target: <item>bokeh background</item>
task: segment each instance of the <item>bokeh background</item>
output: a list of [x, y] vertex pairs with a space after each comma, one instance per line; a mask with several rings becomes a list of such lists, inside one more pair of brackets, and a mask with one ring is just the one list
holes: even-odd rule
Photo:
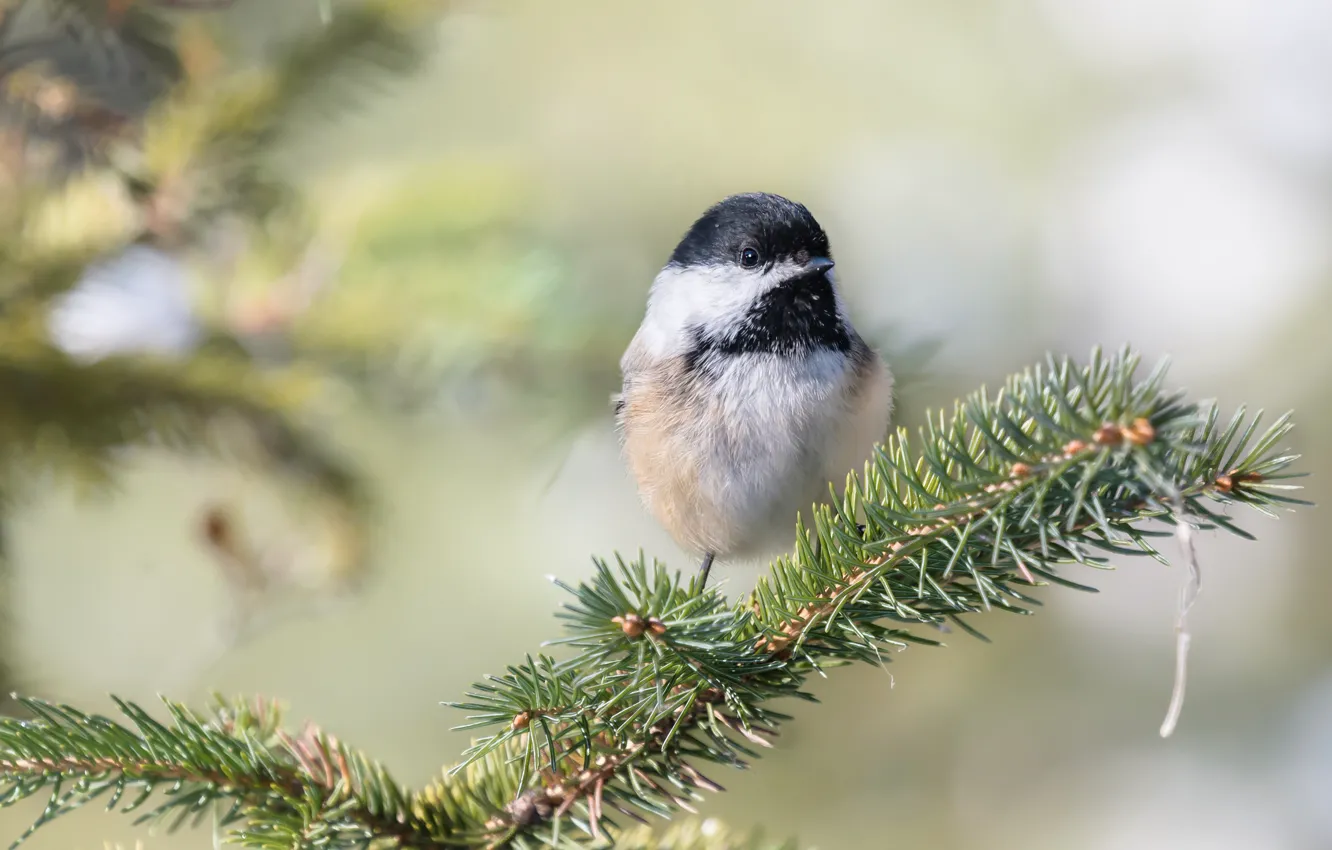
[[[158, 692], [201, 705], [210, 693], [270, 695], [387, 762], [401, 781], [420, 786], [466, 746], [459, 714], [438, 704], [556, 635], [559, 593], [544, 576], [585, 577], [593, 556], [642, 550], [691, 567], [643, 512], [619, 464], [606, 400], [653, 275], [693, 216], [725, 194], [762, 188], [804, 201], [827, 228], [857, 323], [904, 366], [900, 424], [1053, 351], [1084, 357], [1094, 343], [1173, 357], [1173, 382], [1198, 397], [1298, 413], [1294, 438], [1313, 501], [1327, 502], [1332, 456], [1332, 6], [1324, 0], [679, 0], [648, 4], [596, 0], [455, 2], [440, 21], [430, 62], [411, 77], [382, 81], [351, 110], [301, 138], [283, 165], [317, 203], [319, 231], [339, 260], [327, 290], [297, 323], [307, 338], [329, 342], [386, 334], [400, 342], [391, 365], [409, 386], [374, 397], [332, 393], [320, 409], [320, 427], [370, 480], [377, 506], [370, 558], [358, 592], [326, 600], [317, 555], [260, 601], [264, 623], [239, 641], [227, 632], [235, 598], [197, 536], [199, 513], [222, 495], [248, 510], [267, 545], [295, 547], [262, 482], [227, 467], [143, 452], [130, 459], [117, 493], [90, 498], [53, 484], [9, 516], [13, 666], [21, 690], [87, 707], [109, 708], [108, 692], [150, 703]], [[813, 685], [822, 705], [798, 705], [776, 751], [748, 771], [716, 776], [729, 791], [708, 800], [703, 813], [821, 848], [1296, 850], [1332, 847], [1332, 579], [1319, 507], [1276, 520], [1244, 518], [1259, 542], [1205, 536], [1187, 705], [1174, 738], [1157, 737], [1172, 678], [1174, 606], [1183, 571], [1140, 558], [1093, 577], [1098, 596], [1051, 589], [1037, 618], [989, 617], [990, 646], [954, 633], [947, 649], [911, 648], [885, 669], [844, 669]], [[156, 850], [212, 847], [208, 831], [152, 836], [100, 811], [82, 811], [34, 836], [31, 848], [100, 848], [106, 840]], [[321, 25], [317, 0], [244, 1], [207, 19], [234, 52], [258, 51], [277, 33]], [[18, 835], [40, 806], [0, 812], [0, 834]], [[734, 594], [753, 583], [754, 568], [722, 570]], [[234, 272], [240, 284], [265, 278], [259, 258]]]

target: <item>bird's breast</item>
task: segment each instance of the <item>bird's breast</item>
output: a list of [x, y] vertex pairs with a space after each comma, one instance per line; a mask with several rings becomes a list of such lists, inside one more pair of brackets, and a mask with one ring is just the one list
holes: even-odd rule
[[853, 357], [826, 349], [799, 358], [761, 353], [717, 356], [705, 364], [681, 357], [635, 378], [625, 389], [621, 423], [626, 456], [648, 508], [685, 548], [725, 554], [749, 549], [775, 525], [790, 534], [796, 514], [826, 493], [829, 447], [837, 442], [836, 433], [846, 420], [857, 368]]

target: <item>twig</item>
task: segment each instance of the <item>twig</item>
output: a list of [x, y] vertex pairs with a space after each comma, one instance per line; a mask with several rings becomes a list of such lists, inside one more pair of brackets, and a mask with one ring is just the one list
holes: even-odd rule
[[1185, 697], [1188, 653], [1191, 640], [1187, 619], [1189, 612], [1201, 591], [1201, 575], [1194, 542], [1194, 529], [1188, 520], [1184, 499], [1176, 492], [1174, 499], [1176, 511], [1176, 538], [1183, 552], [1189, 575], [1180, 592], [1175, 628], [1176, 638], [1176, 658], [1173, 687], [1167, 712], [1159, 731], [1161, 738], [1167, 738], [1172, 735], [1181, 714]]

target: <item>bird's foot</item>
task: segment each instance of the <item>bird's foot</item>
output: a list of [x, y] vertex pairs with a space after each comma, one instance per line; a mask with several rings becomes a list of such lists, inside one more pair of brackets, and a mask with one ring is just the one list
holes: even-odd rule
[[710, 571], [715, 555], [716, 554], [710, 552], [705, 554], [699, 572], [698, 591], [701, 593], [706, 586]]

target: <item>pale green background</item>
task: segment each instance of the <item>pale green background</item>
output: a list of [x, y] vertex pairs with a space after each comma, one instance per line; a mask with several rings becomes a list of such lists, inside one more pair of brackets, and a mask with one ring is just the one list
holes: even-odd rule
[[[944, 343], [902, 419], [1023, 366], [1049, 348], [1083, 356], [1094, 342], [1174, 356], [1173, 380], [1198, 396], [1299, 411], [1293, 441], [1313, 475], [1308, 496], [1326, 501], [1332, 468], [1332, 348], [1325, 326], [1332, 317], [1332, 6], [1320, 0], [882, 0], [828, 2], [462, 2], [440, 32], [444, 50], [431, 67], [382, 101], [308, 141], [299, 165], [315, 184], [349, 165], [448, 155], [509, 161], [533, 174], [532, 222], [567, 245], [581, 276], [626, 310], [625, 341], [650, 278], [692, 216], [728, 192], [764, 188], [807, 202], [829, 230], [850, 303], [864, 323]], [[813, 686], [823, 705], [798, 705], [776, 751], [749, 772], [715, 772], [729, 792], [709, 799], [704, 813], [830, 848], [1276, 850], [1332, 847], [1332, 629], [1324, 609], [1332, 591], [1317, 507], [1278, 521], [1244, 518], [1261, 542], [1205, 537], [1188, 704], [1174, 739], [1157, 737], [1172, 674], [1172, 614], [1182, 571], [1137, 559], [1102, 577], [1099, 597], [1053, 589], [1037, 618], [986, 617], [991, 646], [954, 634], [948, 650], [913, 649], [882, 669], [843, 669]], [[364, 595], [313, 616], [285, 618], [244, 646], [216, 655], [224, 586], [192, 538], [199, 506], [235, 483], [217, 471], [157, 459], [138, 465], [118, 497], [88, 504], [54, 489], [13, 517], [17, 669], [29, 692], [100, 708], [108, 691], [144, 701], [161, 691], [200, 705], [210, 690], [273, 696], [386, 761], [400, 779], [418, 787], [465, 747], [458, 713], [438, 705], [556, 634], [557, 591], [542, 576], [584, 577], [591, 555], [645, 549], [680, 565], [682, 558], [642, 512], [620, 467], [606, 418], [552, 450], [529, 421], [468, 426], [348, 409], [330, 428], [375, 481], [383, 508], [373, 578]], [[106, 839], [157, 849], [210, 847], [208, 832], [149, 837], [118, 817], [88, 810], [38, 834], [32, 848], [99, 848]], [[230, 23], [254, 34], [276, 4], [253, 0]], [[17, 835], [36, 807], [0, 815], [0, 833]], [[314, 4], [284, 0], [287, 22], [314, 21]], [[754, 573], [722, 570], [737, 589]]]

